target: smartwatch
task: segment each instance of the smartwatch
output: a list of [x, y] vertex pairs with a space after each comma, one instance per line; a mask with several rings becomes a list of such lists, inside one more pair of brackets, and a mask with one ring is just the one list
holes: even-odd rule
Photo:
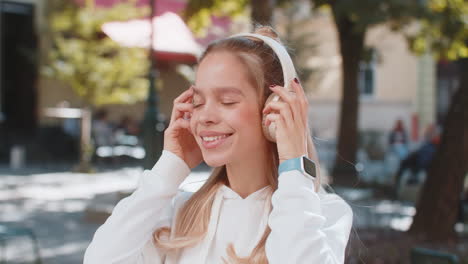
[[301, 172], [306, 176], [312, 179], [315, 179], [317, 174], [316, 173], [316, 164], [305, 155], [301, 156], [296, 158], [289, 159], [284, 161], [279, 165], [278, 174], [280, 174], [283, 172], [294, 170], [297, 170]]

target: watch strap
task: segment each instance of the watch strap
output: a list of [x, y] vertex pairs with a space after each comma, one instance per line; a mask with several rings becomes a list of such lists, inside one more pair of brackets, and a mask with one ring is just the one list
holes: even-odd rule
[[295, 157], [297, 158], [292, 158], [284, 161], [280, 163], [278, 171], [278, 174], [289, 171], [294, 170], [302, 171], [301, 164], [301, 157]]
[[[303, 155], [302, 156], [286, 160], [279, 164], [278, 173], [280, 174], [283, 172], [285, 172], [293, 170], [297, 170], [301, 172], [305, 175], [312, 178], [315, 178], [316, 174], [316, 170], [315, 163], [308, 158], [307, 156]], [[308, 163], [306, 164], [303, 163]]]

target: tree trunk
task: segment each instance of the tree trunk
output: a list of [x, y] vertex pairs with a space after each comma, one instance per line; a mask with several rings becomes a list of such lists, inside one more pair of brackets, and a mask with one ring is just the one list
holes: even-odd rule
[[464, 178], [468, 170], [468, 114], [468, 74], [468, 59], [462, 59], [460, 62], [460, 85], [456, 93], [453, 95], [451, 105], [443, 125], [443, 132], [440, 145], [430, 166], [426, 182], [423, 187], [421, 196], [418, 203], [415, 217], [411, 226], [409, 232], [418, 238], [426, 241], [439, 242], [455, 242], [457, 237], [454, 228], [457, 219], [459, 206], [459, 201], [463, 186]]
[[348, 184], [356, 183], [357, 177], [355, 167], [358, 136], [358, 120], [359, 98], [358, 79], [359, 65], [362, 55], [364, 44], [365, 30], [358, 31], [355, 24], [349, 18], [338, 18], [335, 14], [335, 22], [337, 27], [340, 46], [340, 51], [342, 58], [342, 93], [340, 119], [338, 137], [337, 152], [333, 172], [333, 180], [335, 183]]
[[80, 155], [79, 162], [73, 169], [74, 172], [87, 173], [91, 173], [95, 171], [92, 165], [92, 157], [96, 150], [96, 146], [93, 146], [91, 141], [92, 129], [92, 112], [91, 107], [84, 107], [81, 111], [81, 119], [80, 148]]
[[276, 3], [276, 0], [251, 0], [251, 17], [253, 24], [257, 23], [263, 25], [272, 25], [273, 21], [272, 20], [274, 7]]

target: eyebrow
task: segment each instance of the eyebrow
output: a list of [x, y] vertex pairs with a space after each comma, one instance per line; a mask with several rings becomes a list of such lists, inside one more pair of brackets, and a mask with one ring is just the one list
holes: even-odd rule
[[[235, 87], [229, 86], [223, 86], [219, 87], [215, 87], [215, 93], [219, 94], [228, 93], [233, 93], [238, 94], [244, 96], [243, 92], [239, 89]], [[192, 86], [195, 94], [203, 94], [199, 89], [194, 86]]]

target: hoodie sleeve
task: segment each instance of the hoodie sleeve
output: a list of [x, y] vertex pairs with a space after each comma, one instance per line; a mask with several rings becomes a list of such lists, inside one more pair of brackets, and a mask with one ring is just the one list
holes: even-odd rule
[[111, 215], [103, 225], [99, 227], [85, 253], [84, 258], [84, 264], [94, 264], [109, 263], [130, 264], [163, 263], [165, 256], [155, 248], [152, 242], [152, 234], [154, 230], [162, 226], [170, 226], [174, 211], [173, 202], [179, 186], [190, 173], [190, 169], [184, 161], [172, 152], [163, 150], [161, 157], [152, 169], [144, 171], [139, 181], [137, 189], [128, 197], [120, 201], [115, 207]]
[[344, 256], [352, 225], [353, 214], [350, 206], [336, 194], [327, 194], [322, 188], [319, 194], [315, 191], [313, 181], [303, 175], [301, 171], [291, 170], [280, 174], [278, 188], [272, 196], [272, 211], [269, 218], [269, 224], [271, 232], [266, 242], [266, 255], [270, 264], [283, 263], [294, 263], [299, 264], [303, 263], [332, 264], [344, 263]]

